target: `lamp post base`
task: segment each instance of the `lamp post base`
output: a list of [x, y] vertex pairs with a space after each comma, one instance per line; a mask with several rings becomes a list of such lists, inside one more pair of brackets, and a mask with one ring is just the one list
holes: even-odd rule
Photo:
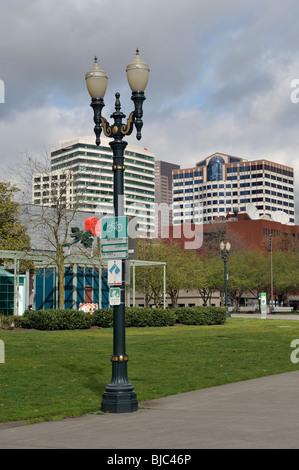
[[137, 398], [132, 385], [128, 384], [127, 390], [118, 391], [116, 387], [107, 386], [103, 395], [102, 402], [101, 410], [104, 412], [117, 413], [127, 413], [134, 412], [138, 410], [138, 403]]
[[138, 411], [138, 404], [137, 397], [134, 391], [134, 388], [128, 380], [127, 375], [127, 363], [128, 357], [127, 355], [115, 356], [111, 355], [112, 365], [112, 378], [110, 383], [105, 387], [105, 391], [102, 398], [102, 404], [101, 409], [103, 412], [118, 413], [126, 413]]

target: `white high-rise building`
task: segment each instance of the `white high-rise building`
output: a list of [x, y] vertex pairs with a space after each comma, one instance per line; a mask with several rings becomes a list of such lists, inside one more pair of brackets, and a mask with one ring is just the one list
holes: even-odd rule
[[234, 212], [246, 213], [250, 204], [250, 213], [256, 212], [256, 216], [277, 218], [281, 217], [290, 224], [294, 224], [295, 220], [294, 193], [294, 172], [293, 168], [264, 159], [252, 161], [220, 153], [216, 153], [195, 164], [194, 168], [173, 170], [173, 223], [178, 224], [189, 222], [200, 222], [207, 223], [220, 218], [225, 218], [226, 214]]
[[[51, 205], [51, 192], [59, 189], [61, 182], [65, 181], [65, 200], [70, 206], [75, 203], [81, 211], [93, 212], [97, 215], [113, 215], [113, 173], [112, 169], [113, 155], [108, 139], [101, 137], [101, 145], [96, 147], [94, 135], [61, 142], [57, 147], [51, 149], [51, 175], [37, 174], [33, 176], [33, 204]], [[125, 167], [124, 176], [125, 215], [137, 217], [137, 224], [136, 228], [139, 233], [152, 237], [155, 231], [155, 157], [153, 153], [140, 146], [128, 144], [124, 153], [124, 163]]]

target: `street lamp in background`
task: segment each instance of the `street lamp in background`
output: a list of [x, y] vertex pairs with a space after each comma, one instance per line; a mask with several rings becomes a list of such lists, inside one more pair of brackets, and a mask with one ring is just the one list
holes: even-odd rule
[[222, 258], [224, 262], [224, 271], [225, 291], [225, 305], [227, 313], [227, 317], [229, 317], [231, 316], [228, 310], [227, 293], [227, 281], [228, 277], [227, 272], [227, 265], [229, 258], [229, 254], [231, 246], [229, 242], [227, 242], [225, 246], [224, 242], [221, 242], [220, 245], [220, 249]]
[[[136, 54], [126, 69], [128, 82], [132, 92], [131, 98], [135, 107], [124, 124], [122, 120], [127, 117], [121, 112], [120, 93], [115, 93], [115, 111], [110, 117], [115, 121], [111, 125], [102, 115], [102, 110], [104, 106], [104, 96], [107, 88], [108, 76], [99, 64], [96, 57], [91, 68], [86, 74], [86, 85], [91, 98], [91, 106], [94, 111], [94, 130], [96, 137], [96, 145], [100, 146], [100, 136], [102, 131], [113, 140], [109, 144], [113, 151], [114, 197], [114, 217], [124, 216], [124, 151], [128, 143], [123, 140], [124, 136], [131, 134], [135, 126], [137, 133], [136, 138], [140, 140], [141, 136], [143, 109], [143, 102], [145, 98], [144, 91], [147, 85], [149, 74], [149, 67], [142, 59], [137, 48]], [[112, 368], [112, 378], [110, 383], [106, 386], [102, 401], [102, 410], [106, 412], [117, 413], [138, 411], [138, 403], [134, 388], [129, 382], [127, 376], [127, 368], [128, 356], [126, 353], [125, 338], [125, 262], [122, 259], [122, 277], [120, 305], [114, 305], [113, 338], [113, 352], [111, 356]]]
[[271, 283], [271, 292], [270, 296], [271, 300], [270, 305], [271, 303], [270, 309], [270, 313], [273, 313], [274, 309], [274, 305], [273, 290], [273, 258], [272, 239], [272, 235], [270, 232], [269, 237], [269, 243], [270, 261], [270, 265]]

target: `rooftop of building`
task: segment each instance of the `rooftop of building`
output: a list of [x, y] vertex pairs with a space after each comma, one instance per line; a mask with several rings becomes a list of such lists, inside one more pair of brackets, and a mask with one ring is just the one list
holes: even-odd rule
[[[51, 149], [51, 153], [61, 150], [71, 150], [73, 145], [80, 144], [93, 145], [96, 149], [95, 136], [91, 135], [89, 136], [85, 136], [77, 137], [72, 139], [64, 140], [59, 141], [59, 144]], [[146, 147], [129, 143], [127, 144], [126, 151], [144, 154], [149, 155], [154, 157], [154, 153], [149, 151]], [[101, 142], [100, 147], [106, 147], [110, 149], [109, 143], [111, 140], [105, 137], [101, 137]]]
[[266, 158], [252, 159], [248, 159], [241, 157], [234, 156], [226, 154], [220, 152], [216, 152], [204, 158], [195, 164], [195, 166], [189, 168], [173, 170], [174, 173], [181, 173], [185, 171], [198, 170], [199, 167], [207, 165], [212, 158], [220, 157], [224, 159], [224, 164], [235, 164], [250, 163], [248, 164], [257, 163], [267, 163], [283, 169], [293, 170], [293, 168], [289, 166], [275, 162]]
[[[190, 249], [202, 249], [208, 253], [211, 248], [210, 243], [211, 241], [214, 250], [219, 251], [219, 241], [229, 241], [233, 245], [235, 250], [250, 248], [255, 249], [268, 250], [268, 245], [269, 235], [272, 234], [275, 247], [282, 245], [285, 247], [287, 242], [289, 247], [299, 246], [299, 225], [284, 224], [280, 222], [275, 221], [269, 217], [262, 217], [258, 219], [251, 219], [246, 212], [238, 214], [227, 214], [226, 218], [214, 220], [205, 224], [185, 223], [178, 225], [171, 225], [162, 229], [162, 238], [167, 242], [172, 241], [178, 243], [184, 248], [186, 243], [191, 243]], [[200, 246], [195, 243], [196, 237], [203, 240]], [[194, 242], [194, 247], [191, 246]]]

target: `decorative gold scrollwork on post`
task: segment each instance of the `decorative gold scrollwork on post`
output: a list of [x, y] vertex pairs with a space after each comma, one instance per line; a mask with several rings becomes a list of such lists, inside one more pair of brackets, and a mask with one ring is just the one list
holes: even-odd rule
[[101, 121], [104, 133], [107, 137], [111, 137], [112, 132], [111, 128], [108, 123], [106, 119], [102, 117], [101, 116]]
[[121, 131], [123, 135], [126, 135], [132, 132], [133, 120], [134, 116], [134, 112], [131, 112], [129, 117], [127, 121], [127, 124], [123, 124], [121, 127]]

